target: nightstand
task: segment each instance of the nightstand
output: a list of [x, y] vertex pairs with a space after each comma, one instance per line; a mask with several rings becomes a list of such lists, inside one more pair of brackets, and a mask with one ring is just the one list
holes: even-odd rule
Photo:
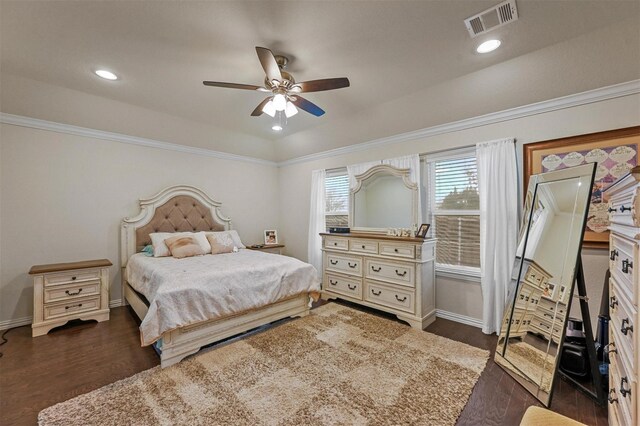
[[108, 259], [101, 259], [77, 262], [42, 265], [34, 265], [28, 273], [34, 277], [34, 309], [32, 329], [32, 337], [45, 335], [53, 328], [60, 326], [73, 319], [104, 321], [109, 320], [109, 266], [113, 265]]
[[257, 250], [262, 251], [267, 253], [278, 254], [282, 254], [282, 249], [286, 246], [283, 244], [271, 244], [265, 245], [267, 244], [263, 245], [260, 245], [248, 246], [245, 248], [252, 250]]

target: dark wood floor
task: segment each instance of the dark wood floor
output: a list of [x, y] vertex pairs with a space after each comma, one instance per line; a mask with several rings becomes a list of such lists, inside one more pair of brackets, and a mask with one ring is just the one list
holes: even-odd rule
[[[39, 411], [49, 406], [108, 384], [159, 364], [159, 359], [151, 347], [140, 348], [138, 325], [129, 308], [112, 308], [110, 321], [101, 323], [90, 322], [70, 324], [57, 329], [42, 337], [32, 338], [30, 326], [20, 327], [7, 333], [8, 343], [0, 347], [3, 356], [0, 360], [0, 425], [34, 425]], [[466, 407], [458, 420], [458, 425], [518, 425], [526, 407], [540, 404], [491, 360], [479, 380]], [[590, 425], [607, 425], [606, 407], [599, 407], [564, 381], [558, 379], [551, 408], [555, 411]], [[477, 328], [438, 318], [426, 331], [494, 352], [497, 337], [484, 335]]]

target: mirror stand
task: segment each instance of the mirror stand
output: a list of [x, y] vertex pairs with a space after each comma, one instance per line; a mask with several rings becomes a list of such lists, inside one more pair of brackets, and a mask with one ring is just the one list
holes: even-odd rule
[[[587, 351], [589, 362], [592, 381], [595, 391], [588, 388], [574, 378], [562, 371], [559, 367], [560, 363], [558, 363], [556, 373], [565, 380], [571, 383], [580, 391], [594, 399], [600, 405], [605, 404], [605, 392], [602, 386], [602, 374], [600, 373], [596, 351], [588, 303], [584, 273], [582, 265], [581, 254], [579, 253], [576, 268], [576, 281], [585, 337]], [[559, 352], [562, 356], [565, 338], [563, 339], [559, 348]], [[573, 300], [573, 293], [568, 304], [568, 313], [570, 311]]]

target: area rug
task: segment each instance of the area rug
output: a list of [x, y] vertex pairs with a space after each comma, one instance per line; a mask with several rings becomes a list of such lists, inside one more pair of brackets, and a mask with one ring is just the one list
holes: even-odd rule
[[293, 320], [192, 357], [166, 369], [156, 367], [43, 410], [38, 417], [39, 425], [102, 425], [106, 424], [165, 425], [396, 425], [453, 425], [462, 411], [488, 359], [489, 352], [425, 332], [421, 332], [401, 323], [334, 303], [313, 310], [308, 317]]

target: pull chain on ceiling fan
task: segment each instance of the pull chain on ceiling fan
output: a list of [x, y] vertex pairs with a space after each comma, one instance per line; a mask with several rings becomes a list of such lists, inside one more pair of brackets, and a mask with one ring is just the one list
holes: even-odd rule
[[322, 116], [326, 111], [299, 95], [301, 93], [317, 92], [349, 87], [350, 83], [348, 78], [335, 78], [315, 80], [297, 83], [291, 74], [284, 70], [289, 61], [287, 57], [273, 54], [271, 50], [261, 47], [255, 47], [258, 57], [266, 75], [263, 87], [254, 85], [208, 81], [203, 81], [204, 85], [210, 86], [259, 91], [273, 94], [261, 102], [252, 112], [250, 116], [259, 116], [265, 113], [273, 117], [279, 112], [285, 114], [287, 118], [297, 114], [299, 108], [315, 116]]

